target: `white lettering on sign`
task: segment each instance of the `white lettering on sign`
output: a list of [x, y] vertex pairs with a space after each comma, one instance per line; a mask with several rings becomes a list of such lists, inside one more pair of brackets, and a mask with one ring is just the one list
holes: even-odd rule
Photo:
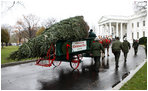
[[76, 52], [84, 50], [86, 50], [86, 45], [87, 47], [86, 42], [87, 41], [79, 41], [75, 42], [72, 42], [72, 52]]

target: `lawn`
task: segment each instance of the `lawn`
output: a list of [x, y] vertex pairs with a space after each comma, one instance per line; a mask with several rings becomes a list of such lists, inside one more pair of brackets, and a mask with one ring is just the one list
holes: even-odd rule
[[[13, 62], [19, 61], [17, 60], [14, 60], [8, 59], [9, 55], [13, 52], [17, 50], [18, 50], [19, 46], [7, 46], [6, 48], [6, 46], [3, 48], [1, 48], [1, 64]], [[27, 59], [19, 60], [20, 61], [31, 60], [33, 59], [31, 58]], [[35, 58], [34, 57], [34, 59], [35, 59]]]
[[120, 90], [147, 90], [147, 63], [145, 63], [143, 67], [134, 75], [132, 79], [127, 82]]
[[16, 61], [14, 60], [12, 60], [8, 59], [9, 55], [13, 52], [17, 50], [19, 47], [17, 46], [7, 46], [6, 48], [6, 46], [3, 48], [1, 48], [1, 64], [12, 62]]

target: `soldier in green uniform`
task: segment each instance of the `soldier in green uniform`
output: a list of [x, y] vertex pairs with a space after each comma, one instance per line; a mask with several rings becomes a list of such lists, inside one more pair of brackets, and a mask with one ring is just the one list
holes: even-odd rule
[[124, 54], [124, 60], [126, 64], [127, 59], [127, 55], [129, 51], [130, 47], [131, 48], [130, 44], [127, 40], [126, 38], [125, 38], [122, 44], [122, 50]]
[[94, 33], [92, 29], [91, 29], [89, 33], [89, 36], [87, 37], [95, 39], [97, 37], [95, 33]]
[[94, 57], [95, 65], [95, 71], [98, 72], [99, 72], [100, 58], [101, 54], [101, 50], [102, 50], [104, 54], [104, 49], [102, 45], [102, 43], [101, 45], [98, 41], [100, 40], [97, 38], [95, 38], [95, 40], [91, 45], [90, 49], [93, 57]]
[[133, 40], [133, 45], [131, 46], [135, 49], [134, 50], [135, 55], [137, 55], [139, 43], [138, 44], [138, 40]]
[[120, 51], [122, 48], [122, 44], [119, 40], [119, 37], [116, 37], [116, 40], [113, 42], [112, 47], [112, 51], [115, 56], [115, 60], [116, 64], [115, 63], [116, 66], [116, 70], [119, 66], [118, 63], [120, 55]]

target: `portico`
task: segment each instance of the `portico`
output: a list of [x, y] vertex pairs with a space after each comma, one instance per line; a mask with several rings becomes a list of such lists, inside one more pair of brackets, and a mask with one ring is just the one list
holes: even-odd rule
[[121, 19], [121, 16], [120, 19], [115, 18], [117, 19], [113, 18], [115, 17], [104, 17], [104, 16], [100, 19], [99, 24], [99, 29], [101, 29], [101, 31], [99, 35], [104, 36], [109, 36], [113, 38], [115, 38], [115, 36], [118, 37], [120, 37], [120, 40], [123, 41], [123, 36], [125, 35], [126, 37], [127, 31], [127, 23], [129, 21], [127, 21], [125, 16], [124, 19]]
[[133, 42], [133, 39], [137, 39], [137, 40], [142, 37], [147, 37], [147, 25], [146, 27], [147, 21], [147, 11], [143, 10], [145, 11], [142, 11], [138, 12], [133, 15], [129, 16], [102, 16], [98, 23], [99, 25], [99, 34], [96, 34], [104, 37], [109, 36], [113, 38], [115, 38], [115, 36], [120, 38], [120, 41], [123, 41], [123, 37], [126, 36], [128, 41], [131, 43]]

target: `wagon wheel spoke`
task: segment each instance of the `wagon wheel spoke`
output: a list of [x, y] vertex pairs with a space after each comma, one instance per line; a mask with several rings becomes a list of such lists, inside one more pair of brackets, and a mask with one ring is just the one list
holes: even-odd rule
[[83, 60], [81, 59], [83, 59], [83, 55], [81, 54], [79, 54], [79, 59]]
[[51, 44], [49, 50], [48, 48], [47, 57], [45, 59], [43, 58], [38, 59], [36, 63], [36, 65], [42, 66], [49, 67], [53, 64], [53, 62], [55, 59], [55, 48], [53, 44]]
[[56, 67], [60, 65], [61, 63], [61, 61], [53, 61], [53, 65]]

